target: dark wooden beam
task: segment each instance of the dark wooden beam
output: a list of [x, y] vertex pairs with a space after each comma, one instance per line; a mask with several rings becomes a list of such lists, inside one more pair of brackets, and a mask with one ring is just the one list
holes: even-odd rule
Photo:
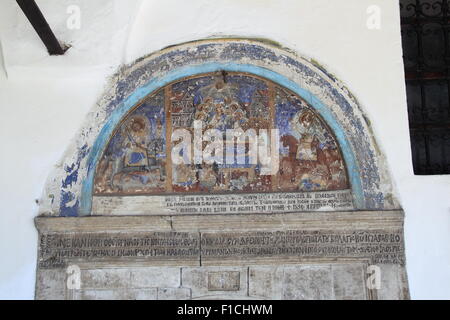
[[34, 0], [16, 0], [16, 1], [22, 10], [45, 45], [50, 55], [64, 55], [65, 49], [61, 45], [55, 36], [42, 13]]

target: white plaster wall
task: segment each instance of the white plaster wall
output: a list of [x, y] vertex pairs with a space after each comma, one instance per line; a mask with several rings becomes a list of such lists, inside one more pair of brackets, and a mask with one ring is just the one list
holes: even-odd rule
[[[42, 0], [37, 2], [46, 8], [49, 21], [57, 21], [55, 31], [63, 41], [72, 39], [73, 48], [63, 57], [49, 57], [45, 55], [45, 49], [31, 28], [22, 26], [27, 20], [21, 19], [14, 2], [1, 2], [0, 7], [0, 34], [6, 58], [19, 54], [23, 58], [6, 59], [5, 64], [10, 79], [6, 78], [4, 70], [0, 71], [0, 151], [0, 198], [2, 205], [0, 217], [0, 249], [2, 253], [2, 262], [0, 266], [0, 298], [33, 298], [37, 237], [32, 221], [37, 212], [35, 200], [39, 198], [47, 176], [61, 157], [69, 141], [74, 137], [84, 118], [101, 94], [105, 83], [105, 75], [111, 74], [122, 61], [128, 62], [164, 47], [186, 41], [215, 36], [264, 37], [277, 41], [305, 56], [314, 58], [339, 79], [343, 81], [358, 99], [371, 120], [377, 140], [388, 161], [406, 216], [405, 234], [410, 288], [412, 299], [450, 299], [450, 176], [414, 177], [412, 170], [404, 88], [398, 5], [396, 0], [379, 0], [183, 0], [114, 0], [119, 8], [126, 1], [134, 10], [118, 10], [128, 18], [116, 20], [117, 10], [91, 2], [64, 1], [64, 3], [82, 3], [82, 29], [67, 33], [60, 17], [66, 13], [51, 8], [58, 0]], [[368, 6], [376, 4], [381, 8], [381, 30], [369, 30], [366, 26]], [[119, 30], [127, 30], [128, 36], [121, 38], [110, 32], [111, 21], [120, 21]], [[98, 20], [105, 19], [103, 36], [88, 36], [94, 27], [101, 33], [102, 25]], [[13, 29], [20, 37], [3, 36]], [[92, 59], [109, 53], [115, 58]], [[92, 10], [84, 21], [83, 12], [87, 10]], [[26, 43], [19, 46], [17, 40]]]

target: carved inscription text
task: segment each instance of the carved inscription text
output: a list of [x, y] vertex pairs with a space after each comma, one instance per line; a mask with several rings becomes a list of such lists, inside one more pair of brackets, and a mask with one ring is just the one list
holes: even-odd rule
[[188, 232], [150, 232], [97, 234], [89, 233], [74, 234], [70, 233], [52, 234], [41, 234], [40, 239], [39, 268], [55, 268], [64, 267], [67, 263], [76, 261], [91, 262], [143, 261], [166, 260], [182, 263], [187, 260], [192, 261], [219, 261], [223, 260], [234, 261], [250, 258], [272, 258], [297, 257], [301, 259], [322, 257], [329, 258], [368, 258], [374, 263], [383, 263], [404, 264], [404, 249], [402, 231], [397, 229], [388, 231], [329, 231], [325, 230], [317, 231], [302, 231], [238, 232], [229, 233], [219, 232], [204, 233]]

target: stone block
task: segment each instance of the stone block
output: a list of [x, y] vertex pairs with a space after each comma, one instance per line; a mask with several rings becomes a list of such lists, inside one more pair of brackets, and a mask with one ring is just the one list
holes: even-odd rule
[[240, 296], [242, 297], [247, 296], [247, 268], [235, 267], [205, 267], [201, 268], [182, 268], [182, 286], [192, 288], [192, 297], [196, 298], [204, 296], [222, 295], [233, 296]]
[[329, 300], [333, 298], [331, 266], [289, 266], [284, 268], [284, 272], [282, 284], [283, 284], [283, 293], [282, 298], [285, 300]]
[[365, 272], [366, 272], [364, 264], [339, 264], [335, 265], [332, 265], [333, 282], [334, 298], [338, 300], [363, 300], [367, 298], [367, 293], [365, 277]]
[[191, 299], [191, 290], [188, 288], [158, 288], [158, 297], [157, 295], [158, 300], [187, 300]]

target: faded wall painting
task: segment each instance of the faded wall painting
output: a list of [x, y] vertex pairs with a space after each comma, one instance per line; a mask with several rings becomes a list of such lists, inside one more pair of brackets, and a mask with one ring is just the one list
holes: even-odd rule
[[[316, 112], [300, 97], [268, 80], [248, 74], [226, 72], [194, 76], [171, 84], [150, 95], [127, 115], [114, 133], [97, 167], [94, 190], [94, 195], [123, 195], [202, 192], [208, 193], [241, 192], [314, 191], [340, 190], [349, 189], [347, 173], [340, 149], [332, 132]], [[277, 161], [276, 171], [268, 174], [260, 155], [263, 149]], [[204, 155], [208, 145], [221, 140], [207, 160]], [[181, 148], [180, 132], [189, 136], [191, 143]], [[176, 149], [176, 156], [187, 161], [177, 162], [172, 158]], [[199, 152], [203, 156], [202, 161], [195, 161]], [[195, 143], [200, 133], [200, 144], [196, 148]], [[279, 140], [274, 144], [272, 136]], [[236, 135], [228, 135], [232, 130]]]
[[349, 188], [346, 171], [340, 150], [333, 135], [320, 118], [301, 98], [277, 86], [275, 98], [276, 117], [275, 121], [276, 127], [280, 130], [281, 142], [280, 154], [281, 158], [279, 177], [279, 189], [284, 190], [318, 191], [327, 190], [337, 190]]
[[110, 142], [97, 169], [95, 184], [96, 192], [101, 193], [145, 193], [164, 192], [166, 183], [166, 117], [164, 107], [164, 91], [160, 90], [148, 98], [125, 119], [115, 133]]

